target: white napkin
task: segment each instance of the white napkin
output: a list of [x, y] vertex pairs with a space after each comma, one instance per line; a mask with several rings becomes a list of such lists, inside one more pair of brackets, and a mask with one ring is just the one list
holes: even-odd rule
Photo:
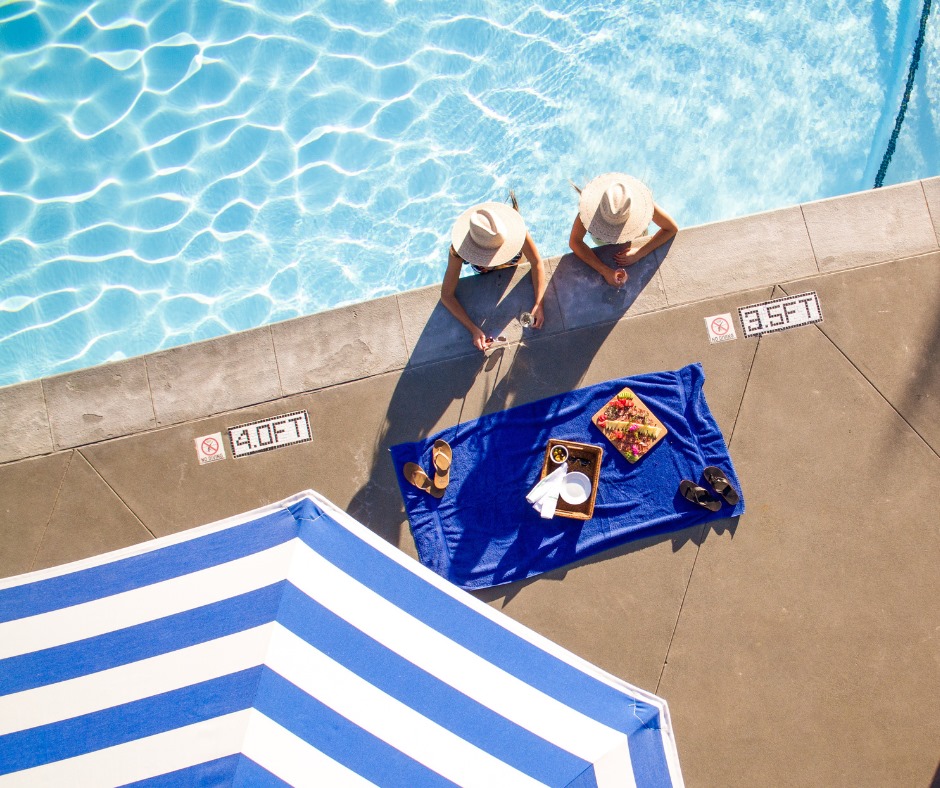
[[527, 503], [534, 504], [549, 494], [556, 488], [560, 490], [561, 481], [567, 472], [567, 462], [564, 462], [554, 471], [539, 481], [526, 496]]
[[567, 472], [567, 462], [563, 464], [535, 485], [527, 496], [527, 501], [532, 504], [542, 519], [553, 519], [564, 477]]
[[552, 519], [555, 513], [559, 496], [560, 484], [559, 488], [545, 496], [534, 505], [542, 519]]

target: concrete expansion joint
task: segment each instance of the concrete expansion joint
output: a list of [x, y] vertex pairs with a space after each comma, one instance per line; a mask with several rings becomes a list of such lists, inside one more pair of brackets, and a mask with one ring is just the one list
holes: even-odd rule
[[883, 390], [872, 379], [859, 364], [855, 362], [845, 350], [827, 334], [823, 327], [817, 324], [815, 328], [832, 346], [839, 354], [866, 382], [878, 396], [904, 423], [910, 431], [920, 439], [924, 446], [940, 460], [940, 451], [931, 445], [929, 441]]
[[42, 532], [39, 539], [34, 553], [28, 567], [30, 571], [35, 569], [38, 558], [41, 553], [44, 541], [50, 524], [56, 511], [69, 469], [74, 458], [75, 450], [71, 450], [53, 497], [53, 503], [48, 516], [43, 525]]

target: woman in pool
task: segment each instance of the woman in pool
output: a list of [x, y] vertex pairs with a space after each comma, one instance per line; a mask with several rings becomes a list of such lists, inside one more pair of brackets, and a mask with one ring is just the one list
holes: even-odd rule
[[[628, 278], [626, 271], [609, 267], [600, 260], [593, 248], [586, 243], [585, 236], [589, 233], [598, 245], [615, 244], [629, 244], [614, 254], [614, 261], [621, 266], [630, 266], [674, 237], [678, 231], [677, 223], [654, 202], [649, 188], [637, 179], [621, 173], [610, 173], [594, 178], [580, 193], [579, 211], [572, 226], [569, 242], [571, 250], [584, 262], [596, 271], [613, 287], [621, 287]], [[652, 221], [658, 227], [657, 232], [642, 244], [629, 243], [644, 233]]]
[[452, 244], [449, 250], [448, 263], [441, 290], [441, 301], [447, 308], [470, 333], [474, 346], [482, 351], [488, 349], [492, 342], [474, 322], [456, 297], [456, 289], [463, 264], [469, 264], [477, 273], [485, 273], [517, 265], [524, 256], [530, 262], [535, 301], [531, 310], [533, 328], [542, 328], [544, 318], [542, 303], [546, 287], [545, 267], [535, 244], [528, 232], [520, 214], [514, 194], [510, 192], [513, 207], [493, 202], [482, 203], [468, 210], [457, 219], [452, 230]]

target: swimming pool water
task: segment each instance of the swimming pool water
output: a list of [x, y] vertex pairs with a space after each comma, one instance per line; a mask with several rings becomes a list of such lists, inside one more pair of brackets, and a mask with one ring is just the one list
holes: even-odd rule
[[[625, 170], [648, 182], [661, 205], [686, 227], [871, 187], [897, 112], [921, 8], [916, 0], [751, 3], [541, 2], [414, 0], [356, 2], [105, 0], [98, 2], [12, 2], [0, 7], [0, 385], [31, 379], [198, 340], [437, 282], [444, 271], [451, 222], [466, 206], [516, 190], [525, 218], [544, 255], [563, 252], [577, 201], [567, 179], [582, 183], [607, 170]], [[895, 183], [940, 174], [939, 34], [932, 16], [908, 115], [885, 183]]]

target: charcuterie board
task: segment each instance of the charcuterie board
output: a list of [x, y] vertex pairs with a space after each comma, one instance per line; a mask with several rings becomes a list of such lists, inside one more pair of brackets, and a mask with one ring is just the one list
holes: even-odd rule
[[624, 388], [601, 408], [592, 418], [592, 422], [598, 429], [630, 463], [634, 463], [643, 457], [660, 441], [668, 434], [668, 429], [660, 421], [630, 388]]

